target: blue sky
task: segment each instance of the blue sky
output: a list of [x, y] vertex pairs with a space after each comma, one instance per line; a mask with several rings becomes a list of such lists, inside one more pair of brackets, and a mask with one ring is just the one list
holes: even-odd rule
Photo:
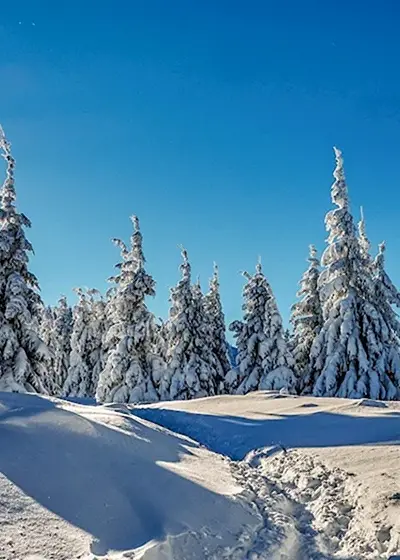
[[334, 163], [332, 145], [343, 149], [353, 211], [363, 204], [372, 243], [386, 239], [388, 269], [395, 281], [400, 282], [400, 228], [398, 224], [400, 196], [400, 37], [398, 31], [400, 5], [397, 0], [355, 2], [219, 0], [68, 1], [15, 0], [2, 6], [0, 24], [0, 120], [13, 144], [17, 165], [18, 205], [34, 222], [29, 235], [36, 252], [31, 264], [40, 281], [45, 302], [54, 303], [62, 292], [72, 297], [73, 286], [95, 286], [102, 289], [120, 255], [110, 242], [110, 237], [130, 238], [130, 214], [137, 213], [141, 219], [148, 269], [157, 280], [158, 296], [149, 306], [159, 315], [167, 315], [168, 288], [179, 280], [179, 243], [188, 249], [194, 272], [205, 286], [215, 259], [220, 267], [223, 301], [228, 320], [240, 317], [243, 280], [238, 271], [253, 269], [259, 254], [286, 321], [304, 267], [309, 242], [324, 248], [324, 214], [331, 208], [330, 191]]

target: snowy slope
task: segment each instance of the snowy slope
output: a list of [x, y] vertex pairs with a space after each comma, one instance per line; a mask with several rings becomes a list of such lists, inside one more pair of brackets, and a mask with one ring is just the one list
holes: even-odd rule
[[212, 450], [238, 460], [248, 479], [255, 478], [253, 485], [257, 499], [265, 503], [265, 485], [280, 493], [287, 502], [286, 507], [293, 513], [291, 521], [297, 527], [291, 537], [297, 536], [297, 546], [302, 543], [303, 553], [291, 551], [290, 558], [306, 558], [311, 556], [310, 548], [305, 552], [307, 546], [333, 557], [348, 558], [388, 558], [400, 553], [400, 403], [385, 403], [373, 401], [286, 396], [271, 392], [259, 392], [241, 396], [223, 396], [187, 402], [160, 403], [143, 407], [135, 407], [134, 413], [199, 441]]
[[122, 408], [85, 406], [32, 395], [3, 394], [0, 399], [0, 558], [88, 559], [111, 551], [136, 550], [136, 555], [125, 554], [124, 558], [202, 558], [204, 548], [217, 557], [228, 547], [236, 546], [239, 539], [256, 530], [260, 523], [258, 514], [237, 495], [242, 490], [231, 474], [229, 461], [204, 449], [182, 436], [176, 436], [143, 420], [132, 417]]
[[395, 558], [400, 552], [400, 404], [283, 396], [260, 392], [241, 397], [221, 397], [143, 406], [112, 405], [98, 406], [30, 395], [0, 394], [0, 560], [93, 560], [97, 559], [174, 560], [228, 559], [237, 560], [361, 560]]

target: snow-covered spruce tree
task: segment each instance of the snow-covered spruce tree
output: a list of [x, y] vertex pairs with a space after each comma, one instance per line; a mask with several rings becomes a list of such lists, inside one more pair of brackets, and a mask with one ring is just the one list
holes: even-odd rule
[[218, 267], [214, 263], [214, 273], [209, 285], [209, 291], [204, 297], [204, 305], [205, 319], [208, 324], [211, 348], [210, 348], [215, 360], [217, 380], [217, 386], [219, 390], [223, 390], [224, 386], [224, 382], [226, 375], [231, 368], [228, 351], [228, 344], [226, 338], [225, 320], [220, 297], [220, 289]]
[[41, 339], [51, 351], [52, 349], [53, 337], [55, 317], [54, 308], [50, 306], [43, 306], [41, 310], [40, 315], [38, 320], [39, 328], [39, 335]]
[[271, 288], [262, 271], [260, 262], [256, 268], [254, 276], [244, 272], [247, 282], [243, 291], [244, 302], [242, 307], [244, 312], [243, 321], [235, 321], [229, 327], [234, 334], [238, 351], [236, 360], [237, 366], [228, 373], [225, 383], [227, 393], [245, 394], [255, 390], [278, 390], [285, 389], [294, 393], [296, 385], [296, 381], [293, 369], [294, 362], [287, 345], [281, 317]]
[[69, 364], [69, 360], [71, 352], [71, 341], [73, 321], [72, 316], [72, 310], [69, 305], [65, 296], [62, 296], [58, 301], [58, 305], [52, 309], [53, 319], [53, 327], [49, 344], [53, 354], [53, 359], [54, 379], [58, 395], [63, 392], [64, 385], [68, 375]]
[[385, 360], [384, 369], [390, 381], [397, 390], [397, 395], [394, 397], [394, 391], [391, 385], [385, 387], [387, 398], [400, 399], [400, 325], [397, 313], [394, 311], [393, 306], [400, 308], [400, 293], [392, 282], [385, 269], [385, 259], [384, 255], [386, 247], [384, 242], [379, 245], [379, 251], [373, 263], [375, 293], [374, 291], [376, 305], [382, 313], [385, 323], [388, 328], [388, 334], [385, 340], [386, 344], [385, 351]]
[[[382, 313], [382, 307], [377, 305], [376, 296], [376, 283], [369, 267], [365, 239], [358, 238], [350, 210], [341, 152], [335, 148], [336, 166], [334, 173], [335, 180], [332, 186], [332, 201], [338, 207], [327, 214], [325, 222], [329, 232], [328, 245], [322, 257], [324, 269], [319, 278], [320, 293], [323, 309], [324, 325], [315, 339], [311, 352], [311, 366], [315, 379], [313, 394], [317, 396], [332, 396], [356, 398], [362, 397], [395, 399], [398, 391], [393, 381], [393, 376], [387, 369], [387, 355], [392, 340], [391, 329]], [[366, 238], [365, 229], [361, 236]]]
[[96, 398], [101, 402], [145, 402], [158, 400], [158, 396], [154, 386], [153, 377], [153, 366], [155, 362], [153, 353], [154, 327], [154, 316], [149, 311], [145, 303], [146, 296], [155, 296], [155, 283], [153, 279], [144, 269], [145, 261], [142, 246], [142, 238], [137, 217], [132, 217], [134, 232], [131, 239], [131, 249], [127, 248], [121, 240], [113, 240], [121, 249], [122, 261], [118, 268], [118, 274], [111, 279], [116, 284], [114, 292], [107, 306], [107, 318], [109, 322], [109, 326], [104, 338], [107, 349], [107, 357], [105, 365], [99, 376]]
[[24, 392], [28, 391], [46, 394], [51, 394], [53, 389], [50, 366], [51, 356], [48, 348], [39, 335], [39, 316], [43, 308], [39, 292], [38, 280], [28, 269], [29, 254], [34, 250], [25, 236], [24, 228], [31, 227], [29, 219], [23, 214], [18, 212], [15, 205], [16, 195], [14, 180], [15, 161], [11, 153], [11, 149], [2, 129], [0, 127], [0, 147], [7, 165], [7, 172], [5, 181], [0, 192], [1, 205], [0, 214], [0, 391]]
[[152, 374], [154, 386], [158, 395], [161, 400], [169, 400], [169, 378], [166, 370], [168, 346], [169, 321], [163, 321], [162, 318], [158, 318], [158, 321], [154, 321], [151, 331], [151, 341], [150, 346], [151, 350]]
[[91, 373], [90, 378], [89, 395], [95, 397], [99, 378], [101, 372], [104, 368], [106, 360], [106, 349], [103, 343], [103, 339], [107, 329], [106, 302], [99, 291], [96, 289], [89, 289], [88, 292], [90, 311], [88, 344], [89, 360]]
[[63, 389], [63, 395], [69, 397], [81, 397], [83, 398], [93, 396], [90, 392], [92, 368], [90, 357], [90, 353], [91, 349], [90, 344], [90, 331], [91, 313], [90, 302], [85, 292], [78, 287], [75, 291], [78, 297], [78, 301], [73, 309], [73, 324], [71, 336], [71, 353], [70, 353], [68, 374]]
[[171, 305], [168, 329], [167, 370], [161, 385], [161, 398], [166, 399], [192, 399], [216, 394], [217, 390], [216, 365], [211, 350], [211, 334], [205, 317], [202, 293], [199, 284], [191, 285], [191, 268], [186, 250], [182, 248], [182, 255], [183, 261], [180, 267], [182, 277], [177, 286], [171, 289], [170, 301]]
[[158, 318], [158, 322], [155, 322], [154, 326], [153, 339], [153, 346], [157, 355], [166, 363], [167, 358], [168, 342], [168, 338], [169, 322], [165, 321], [161, 318]]
[[322, 308], [319, 293], [318, 282], [320, 271], [320, 264], [315, 246], [311, 245], [309, 249], [309, 266], [301, 278], [299, 291], [297, 293], [297, 297], [301, 299], [293, 305], [291, 309], [291, 316], [290, 321], [293, 326], [293, 332], [290, 341], [290, 346], [295, 362], [295, 369], [298, 380], [298, 391], [308, 393], [312, 391], [313, 385], [313, 381], [310, 369], [310, 353], [312, 345], [316, 336], [320, 332], [322, 325]]

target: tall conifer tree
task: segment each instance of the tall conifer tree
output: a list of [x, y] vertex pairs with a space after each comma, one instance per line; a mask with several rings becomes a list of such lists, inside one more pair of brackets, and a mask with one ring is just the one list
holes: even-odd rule
[[301, 299], [292, 306], [292, 311], [290, 320], [293, 326], [293, 333], [290, 340], [290, 344], [295, 363], [295, 368], [298, 379], [298, 390], [305, 393], [312, 391], [313, 385], [312, 375], [310, 369], [310, 352], [316, 335], [320, 332], [322, 325], [322, 308], [319, 294], [318, 281], [320, 272], [319, 268], [320, 264], [315, 246], [311, 245], [308, 259], [309, 265], [300, 282], [300, 288], [296, 295]]
[[107, 356], [104, 368], [100, 374], [97, 390], [97, 399], [102, 402], [133, 402], [154, 401], [158, 400], [158, 395], [154, 385], [153, 372], [154, 362], [152, 358], [155, 318], [149, 311], [145, 302], [146, 296], [155, 296], [155, 283], [152, 277], [145, 271], [145, 261], [142, 244], [142, 236], [139, 226], [139, 219], [134, 216], [132, 220], [134, 230], [131, 239], [131, 246], [129, 250], [121, 240], [113, 240], [121, 248], [122, 263], [117, 266], [118, 272], [111, 280], [115, 282], [115, 290], [107, 305], [107, 318], [109, 322], [109, 326], [104, 338], [107, 351]]
[[393, 341], [391, 328], [383, 312], [383, 305], [377, 302], [376, 293], [378, 284], [373, 274], [368, 253], [369, 247], [363, 222], [358, 238], [351, 213], [341, 151], [335, 148], [336, 164], [331, 194], [336, 208], [327, 213], [325, 223], [329, 232], [328, 245], [322, 257], [323, 270], [319, 282], [321, 299], [323, 307], [324, 324], [312, 347], [311, 358], [311, 366], [316, 379], [313, 391], [316, 396], [333, 396], [357, 398], [362, 397], [394, 399], [398, 393], [393, 372], [389, 372], [386, 356]]
[[0, 147], [7, 166], [6, 177], [0, 193], [0, 353], [0, 391], [12, 391], [19, 392], [30, 391], [47, 394], [53, 392], [53, 381], [51, 377], [51, 355], [48, 348], [39, 335], [39, 315], [44, 308], [39, 293], [38, 279], [28, 270], [29, 254], [33, 252], [32, 246], [26, 238], [24, 229], [31, 226], [29, 219], [15, 208], [16, 196], [14, 176], [15, 162], [11, 152], [11, 147], [0, 127]]
[[224, 386], [224, 381], [227, 374], [231, 367], [230, 364], [228, 350], [228, 344], [226, 338], [225, 318], [223, 313], [220, 295], [220, 288], [218, 268], [217, 265], [214, 265], [214, 273], [210, 281], [209, 287], [209, 291], [204, 297], [204, 305], [205, 319], [208, 324], [210, 340], [210, 348], [215, 361], [217, 387], [222, 390]]

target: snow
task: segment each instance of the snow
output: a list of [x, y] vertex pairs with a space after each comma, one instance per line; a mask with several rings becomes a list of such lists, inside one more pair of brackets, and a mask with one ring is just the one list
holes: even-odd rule
[[260, 521], [250, 508], [235, 497], [242, 490], [232, 476], [229, 461], [204, 449], [197, 444], [128, 414], [122, 405], [105, 407], [85, 406], [55, 399], [23, 394], [1, 393], [0, 398], [0, 526], [0, 559], [24, 559], [37, 554], [41, 559], [92, 558], [110, 551], [141, 550], [142, 558], [199, 558], [199, 550], [206, 546], [211, 553], [235, 544], [247, 526], [255, 528]]
[[96, 407], [91, 400], [66, 400], [29, 394], [0, 393], [0, 560], [93, 560], [98, 559], [189, 560], [193, 559], [350, 560], [388, 559], [400, 554], [400, 471], [400, 403], [332, 398], [300, 397], [273, 392], [256, 392], [243, 396], [220, 396], [201, 399], [137, 405], [113, 403]]
[[274, 392], [256, 392], [243, 396], [224, 396], [202, 399], [192, 402], [173, 402], [137, 407], [133, 413], [192, 438], [214, 451], [246, 464], [246, 479], [256, 477], [259, 481], [256, 485], [259, 493], [261, 483], [278, 492], [295, 519], [284, 522], [286, 533], [291, 522], [296, 530], [291, 532], [292, 546], [288, 558], [387, 558], [400, 552], [400, 501], [392, 497], [400, 490], [400, 403], [348, 399], [287, 396]]

